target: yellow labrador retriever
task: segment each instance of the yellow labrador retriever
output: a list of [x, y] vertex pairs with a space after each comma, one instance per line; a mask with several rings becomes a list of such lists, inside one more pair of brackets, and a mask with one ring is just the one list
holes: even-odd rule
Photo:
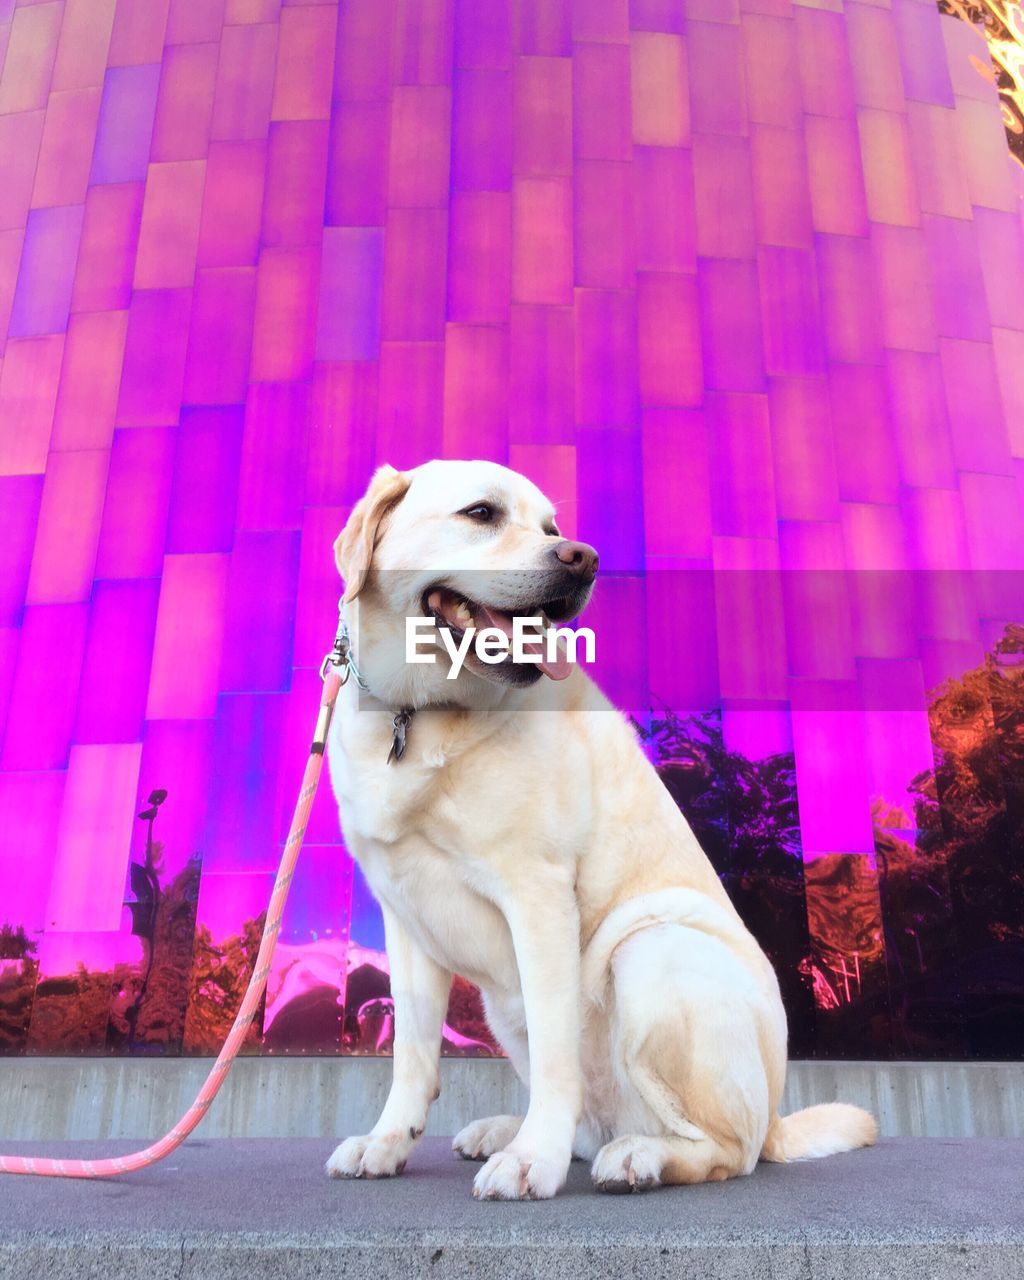
[[[408, 472], [380, 469], [334, 546], [345, 587], [343, 610], [359, 675], [342, 690], [327, 747], [346, 842], [382, 908], [396, 1017], [392, 1089], [373, 1131], [341, 1142], [326, 1165], [334, 1177], [386, 1177], [402, 1172], [438, 1092], [441, 1030], [453, 971], [480, 986], [490, 1024], [530, 1093], [527, 1114], [477, 1119], [455, 1136], [454, 1151], [485, 1162], [475, 1177], [474, 1196], [504, 1199], [552, 1198], [564, 1183], [572, 1155], [588, 1159], [599, 1190], [628, 1191], [748, 1175], [758, 1160], [785, 1161], [851, 1150], [875, 1141], [876, 1123], [865, 1111], [837, 1102], [779, 1117], [788, 1039], [774, 970], [731, 904], [706, 856], [636, 741], [629, 724], [564, 654], [550, 662], [485, 662], [471, 652], [453, 680], [450, 649], [471, 627], [510, 631], [513, 616], [540, 616], [555, 624], [575, 617], [588, 600], [597, 569], [597, 552], [560, 536], [551, 502], [526, 478], [490, 462], [433, 461]], [[408, 617], [435, 619], [434, 662], [406, 660]]]

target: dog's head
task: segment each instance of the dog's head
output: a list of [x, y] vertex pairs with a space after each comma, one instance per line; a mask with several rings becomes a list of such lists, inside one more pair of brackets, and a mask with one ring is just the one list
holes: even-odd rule
[[[558, 529], [552, 504], [528, 479], [498, 464], [482, 461], [433, 461], [407, 472], [381, 467], [335, 543], [336, 562], [345, 583], [344, 602], [359, 601], [359, 633], [392, 648], [396, 638], [404, 642], [406, 618], [431, 616], [459, 644], [467, 627], [496, 627], [511, 635], [512, 617], [541, 617], [552, 623], [566, 623], [583, 610], [589, 598], [597, 569], [597, 554], [591, 546], [564, 538]], [[532, 684], [548, 669], [548, 664], [483, 663], [471, 652], [462, 670], [472, 676], [507, 685]]]

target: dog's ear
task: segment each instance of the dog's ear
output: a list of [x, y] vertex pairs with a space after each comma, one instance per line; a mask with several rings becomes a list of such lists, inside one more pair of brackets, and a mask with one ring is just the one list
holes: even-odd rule
[[381, 521], [400, 501], [408, 489], [411, 481], [408, 475], [385, 464], [377, 470], [366, 493], [355, 506], [345, 526], [334, 545], [336, 563], [345, 584], [344, 602], [349, 602], [357, 596], [364, 586], [370, 567]]

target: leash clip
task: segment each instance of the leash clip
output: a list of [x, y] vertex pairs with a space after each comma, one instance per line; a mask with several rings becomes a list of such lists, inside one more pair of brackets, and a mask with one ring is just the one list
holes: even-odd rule
[[320, 669], [321, 681], [325, 681], [330, 667], [336, 668], [341, 687], [345, 685], [350, 677], [354, 678], [357, 685], [361, 690], [366, 691], [368, 687], [357, 667], [353, 656], [351, 643], [346, 624], [339, 614], [339, 624], [332, 649], [323, 659]]

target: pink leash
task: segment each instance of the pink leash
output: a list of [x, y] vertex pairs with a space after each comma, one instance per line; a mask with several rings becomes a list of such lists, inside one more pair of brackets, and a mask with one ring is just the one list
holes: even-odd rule
[[[267, 911], [267, 917], [253, 974], [231, 1029], [215, 1063], [194, 1102], [175, 1127], [161, 1139], [141, 1151], [120, 1157], [96, 1160], [35, 1158], [24, 1156], [0, 1156], [0, 1172], [58, 1177], [99, 1178], [135, 1171], [156, 1163], [181, 1145], [206, 1114], [232, 1066], [257, 1011], [267, 983], [286, 899], [321, 773], [327, 734], [337, 695], [351, 672], [346, 653], [336, 645], [334, 653], [325, 658], [321, 671], [324, 687], [317, 725], [298, 800]], [[328, 668], [332, 663], [344, 673], [340, 676]]]

